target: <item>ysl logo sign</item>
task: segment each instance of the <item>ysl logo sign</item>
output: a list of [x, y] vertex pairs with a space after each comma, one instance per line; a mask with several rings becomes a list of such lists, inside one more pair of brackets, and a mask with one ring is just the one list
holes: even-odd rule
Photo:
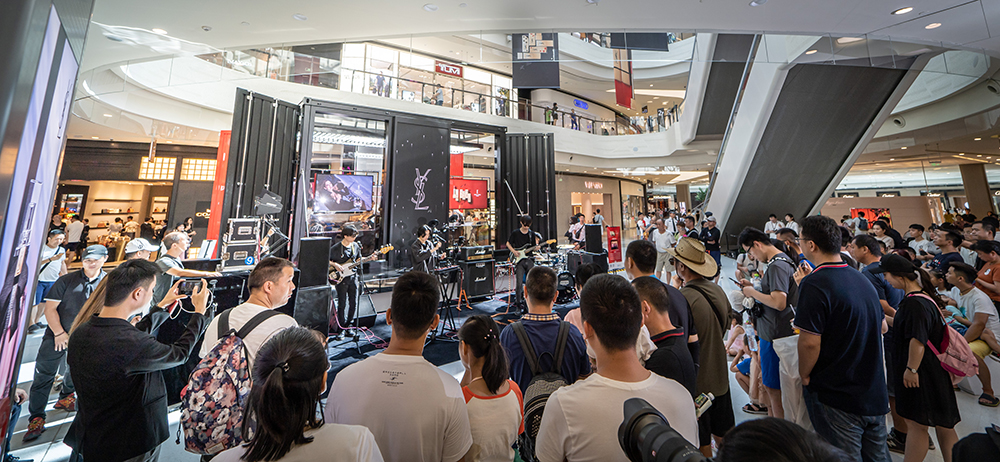
[[424, 187], [431, 169], [428, 169], [422, 176], [420, 173], [419, 168], [415, 168], [416, 173], [416, 177], [414, 181], [415, 190], [416, 190], [415, 194], [411, 199], [415, 206], [414, 210], [428, 210], [429, 207], [422, 204], [425, 199]]

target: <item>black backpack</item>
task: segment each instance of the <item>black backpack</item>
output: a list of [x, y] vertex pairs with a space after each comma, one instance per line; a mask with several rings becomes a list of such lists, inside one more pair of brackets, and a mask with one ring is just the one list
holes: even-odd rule
[[869, 230], [869, 226], [868, 222], [865, 218], [861, 218], [860, 217], [858, 226], [860, 230], [864, 231], [868, 231]]
[[536, 460], [534, 451], [536, 439], [539, 431], [544, 409], [548, 399], [554, 391], [569, 384], [561, 373], [561, 367], [568, 339], [570, 323], [561, 320], [556, 342], [554, 358], [549, 352], [543, 352], [553, 358], [553, 364], [549, 371], [541, 372], [539, 358], [534, 349], [521, 322], [517, 321], [510, 325], [516, 335], [533, 376], [523, 391], [524, 415], [524, 432], [518, 436], [518, 443], [521, 459], [526, 462], [531, 462]]

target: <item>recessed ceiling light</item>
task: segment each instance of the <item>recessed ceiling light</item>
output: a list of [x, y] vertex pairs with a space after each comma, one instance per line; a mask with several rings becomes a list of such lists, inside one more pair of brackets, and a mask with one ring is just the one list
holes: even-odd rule
[[895, 159], [894, 158], [890, 158], [890, 161], [894, 161]]
[[292, 15], [293, 19], [300, 21], [305, 21], [308, 19], [305, 15], [297, 13]]
[[806, 55], [810, 55], [814, 54], [818, 52], [819, 51], [815, 49], [811, 49], [813, 50], [810, 50], [805, 53]]
[[977, 153], [977, 157], [982, 157], [982, 155], [978, 155]]
[[973, 139], [975, 140], [973, 141], [981, 141], [982, 138], [978, 137]]
[[423, 10], [430, 12], [434, 12], [438, 10], [438, 6], [433, 4], [428, 3], [423, 6]]
[[467, 3], [460, 3], [458, 6], [461, 8], [463, 8], [467, 7]]
[[151, 31], [156, 34], [161, 35], [166, 35], [167, 33], [168, 32], [164, 30], [159, 28], [153, 28]]
[[92, 136], [92, 139], [99, 139], [99, 137], [97, 136]]
[[931, 30], [929, 29], [935, 29], [941, 26], [943, 24], [939, 23], [932, 23], [925, 26], [925, 29]]
[[106, 113], [105, 112], [104, 117], [112, 117], [112, 114], [108, 114]]
[[753, 0], [748, 4], [753, 7], [760, 6], [766, 3], [768, 1], [766, 0]]
[[905, 146], [900, 148], [903, 150], [905, 150], [908, 148]]
[[247, 26], [251, 25], [251, 23], [247, 21], [242, 21], [241, 24], [243, 26]]
[[864, 38], [862, 37], [842, 37], [837, 39], [837, 43], [842, 44], [847, 44], [857, 42], [864, 40]]
[[964, 153], [959, 153], [960, 156], [964, 156], [966, 154]]
[[913, 11], [913, 7], [904, 7], [899, 9], [892, 12], [893, 15], [901, 15], [906, 14]]

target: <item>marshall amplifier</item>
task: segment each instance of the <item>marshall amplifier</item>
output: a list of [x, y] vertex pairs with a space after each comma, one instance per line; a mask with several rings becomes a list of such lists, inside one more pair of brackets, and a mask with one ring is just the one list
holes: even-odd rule
[[459, 265], [463, 273], [463, 289], [469, 299], [490, 296], [494, 294], [494, 266], [495, 262], [492, 260], [481, 260], [477, 261], [460, 262]]
[[457, 258], [458, 261], [473, 262], [471, 261], [494, 260], [493, 250], [494, 252], [493, 246], [488, 245], [486, 246], [478, 246], [464, 247], [460, 248]]

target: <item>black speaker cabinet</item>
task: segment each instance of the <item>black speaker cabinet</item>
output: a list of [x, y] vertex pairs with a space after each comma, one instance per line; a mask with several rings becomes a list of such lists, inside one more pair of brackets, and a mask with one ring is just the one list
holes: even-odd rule
[[468, 298], [474, 298], [494, 295], [494, 260], [479, 260], [481, 261], [460, 262], [459, 264], [464, 276], [463, 287]]
[[299, 264], [300, 276], [300, 287], [304, 288], [328, 285], [329, 261], [329, 257], [331, 246], [331, 239], [327, 237], [320, 238], [303, 238], [300, 242]]
[[325, 335], [329, 335], [330, 320], [332, 315], [333, 297], [332, 287], [328, 285], [318, 287], [298, 288], [296, 295], [293, 317], [300, 326], [317, 330]]
[[586, 252], [601, 253], [603, 250], [603, 246], [601, 229], [601, 225], [597, 224], [589, 224], [585, 226]]
[[600, 267], [603, 272], [609, 272], [609, 267], [608, 256], [606, 252], [595, 254], [584, 252], [576, 252], [572, 251], [567, 254], [567, 268], [570, 273], [575, 275], [578, 268], [581, 264], [588, 263], [595, 263]]
[[374, 327], [378, 313], [370, 295], [363, 294], [358, 297], [357, 327], [363, 327], [370, 328]]

